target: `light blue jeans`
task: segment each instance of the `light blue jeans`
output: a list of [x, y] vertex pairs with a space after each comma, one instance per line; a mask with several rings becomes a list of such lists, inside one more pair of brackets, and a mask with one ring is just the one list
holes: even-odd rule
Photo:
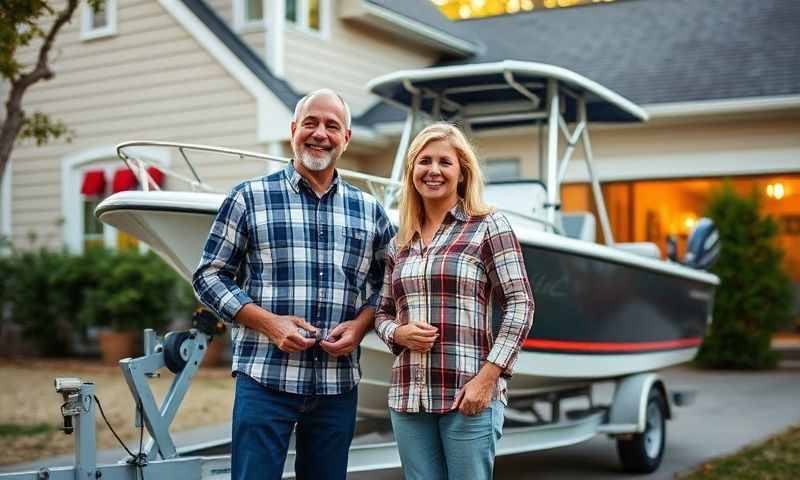
[[405, 480], [491, 480], [495, 455], [496, 442], [501, 438], [504, 415], [504, 406], [501, 401], [495, 400], [482, 412], [475, 416], [466, 416], [457, 411], [443, 414], [429, 413], [404, 413], [390, 410], [391, 419], [395, 438], [397, 442]]

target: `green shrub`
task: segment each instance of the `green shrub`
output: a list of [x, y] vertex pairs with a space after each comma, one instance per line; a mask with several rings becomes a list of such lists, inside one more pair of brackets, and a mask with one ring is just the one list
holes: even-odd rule
[[791, 283], [781, 266], [783, 251], [774, 243], [779, 229], [772, 218], [763, 216], [760, 211], [760, 198], [756, 190], [746, 197], [738, 196], [729, 183], [713, 193], [706, 213], [716, 224], [720, 231], [721, 256], [713, 271], [722, 280], [715, 298], [714, 319], [697, 358], [697, 363], [705, 367], [754, 369], [774, 367], [779, 357], [770, 347], [771, 338], [778, 328], [787, 324], [790, 319], [791, 297]]
[[161, 331], [177, 316], [184, 316], [188, 321], [195, 303], [190, 286], [153, 253], [141, 254], [132, 250], [117, 253], [103, 249], [90, 249], [84, 254], [75, 256], [43, 249], [22, 251], [12, 249], [11, 255], [0, 258], [0, 313], [7, 312], [9, 320], [20, 327], [23, 338], [31, 342], [40, 354], [50, 356], [63, 356], [71, 354], [70, 348], [74, 334], [83, 332], [90, 327], [108, 327], [118, 331], [139, 330], [148, 327]]
[[89, 289], [86, 293], [78, 313], [78, 320], [84, 325], [109, 327], [117, 331], [140, 330], [148, 327], [161, 331], [167, 327], [174, 316], [184, 314], [187, 320], [194, 305], [194, 299], [186, 282], [152, 252], [144, 255], [130, 250], [113, 255], [103, 271], [95, 288]]
[[66, 302], [60, 296], [59, 290], [53, 287], [56, 273], [62, 266], [66, 258], [64, 254], [41, 249], [23, 252], [15, 251], [7, 260], [6, 299], [9, 309], [10, 320], [20, 327], [23, 338], [31, 342], [43, 356], [61, 356], [70, 354], [71, 336], [73, 331], [71, 319], [58, 308]]

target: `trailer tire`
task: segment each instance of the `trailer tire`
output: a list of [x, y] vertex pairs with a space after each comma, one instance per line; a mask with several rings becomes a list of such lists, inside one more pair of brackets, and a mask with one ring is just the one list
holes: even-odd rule
[[652, 386], [648, 394], [645, 417], [645, 432], [634, 434], [632, 438], [626, 439], [621, 438], [617, 440], [617, 452], [624, 470], [633, 473], [652, 473], [658, 468], [661, 462], [665, 448], [666, 432], [666, 401], [660, 388]]

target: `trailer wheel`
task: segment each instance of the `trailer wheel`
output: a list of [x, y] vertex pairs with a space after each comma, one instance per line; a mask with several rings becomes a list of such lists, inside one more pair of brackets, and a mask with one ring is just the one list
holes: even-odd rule
[[188, 331], [181, 331], [177, 332], [171, 332], [167, 334], [164, 342], [163, 349], [165, 365], [173, 374], [178, 374], [183, 370], [186, 365], [188, 356], [188, 351], [182, 351], [183, 344], [192, 334]]
[[660, 388], [652, 387], [648, 395], [646, 410], [646, 423], [644, 432], [635, 434], [629, 439], [617, 439], [617, 451], [624, 470], [633, 473], [651, 473], [659, 467], [664, 453], [666, 436], [666, 402]]

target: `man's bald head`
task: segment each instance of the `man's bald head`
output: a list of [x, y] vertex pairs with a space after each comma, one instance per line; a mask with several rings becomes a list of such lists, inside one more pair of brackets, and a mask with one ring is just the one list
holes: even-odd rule
[[342, 96], [332, 89], [325, 88], [316, 90], [308, 94], [299, 100], [295, 106], [293, 120], [296, 124], [300, 118], [304, 105], [311, 99], [317, 96], [330, 96], [337, 99], [342, 104], [344, 113], [345, 128], [349, 130], [351, 127], [351, 115], [349, 106]]

